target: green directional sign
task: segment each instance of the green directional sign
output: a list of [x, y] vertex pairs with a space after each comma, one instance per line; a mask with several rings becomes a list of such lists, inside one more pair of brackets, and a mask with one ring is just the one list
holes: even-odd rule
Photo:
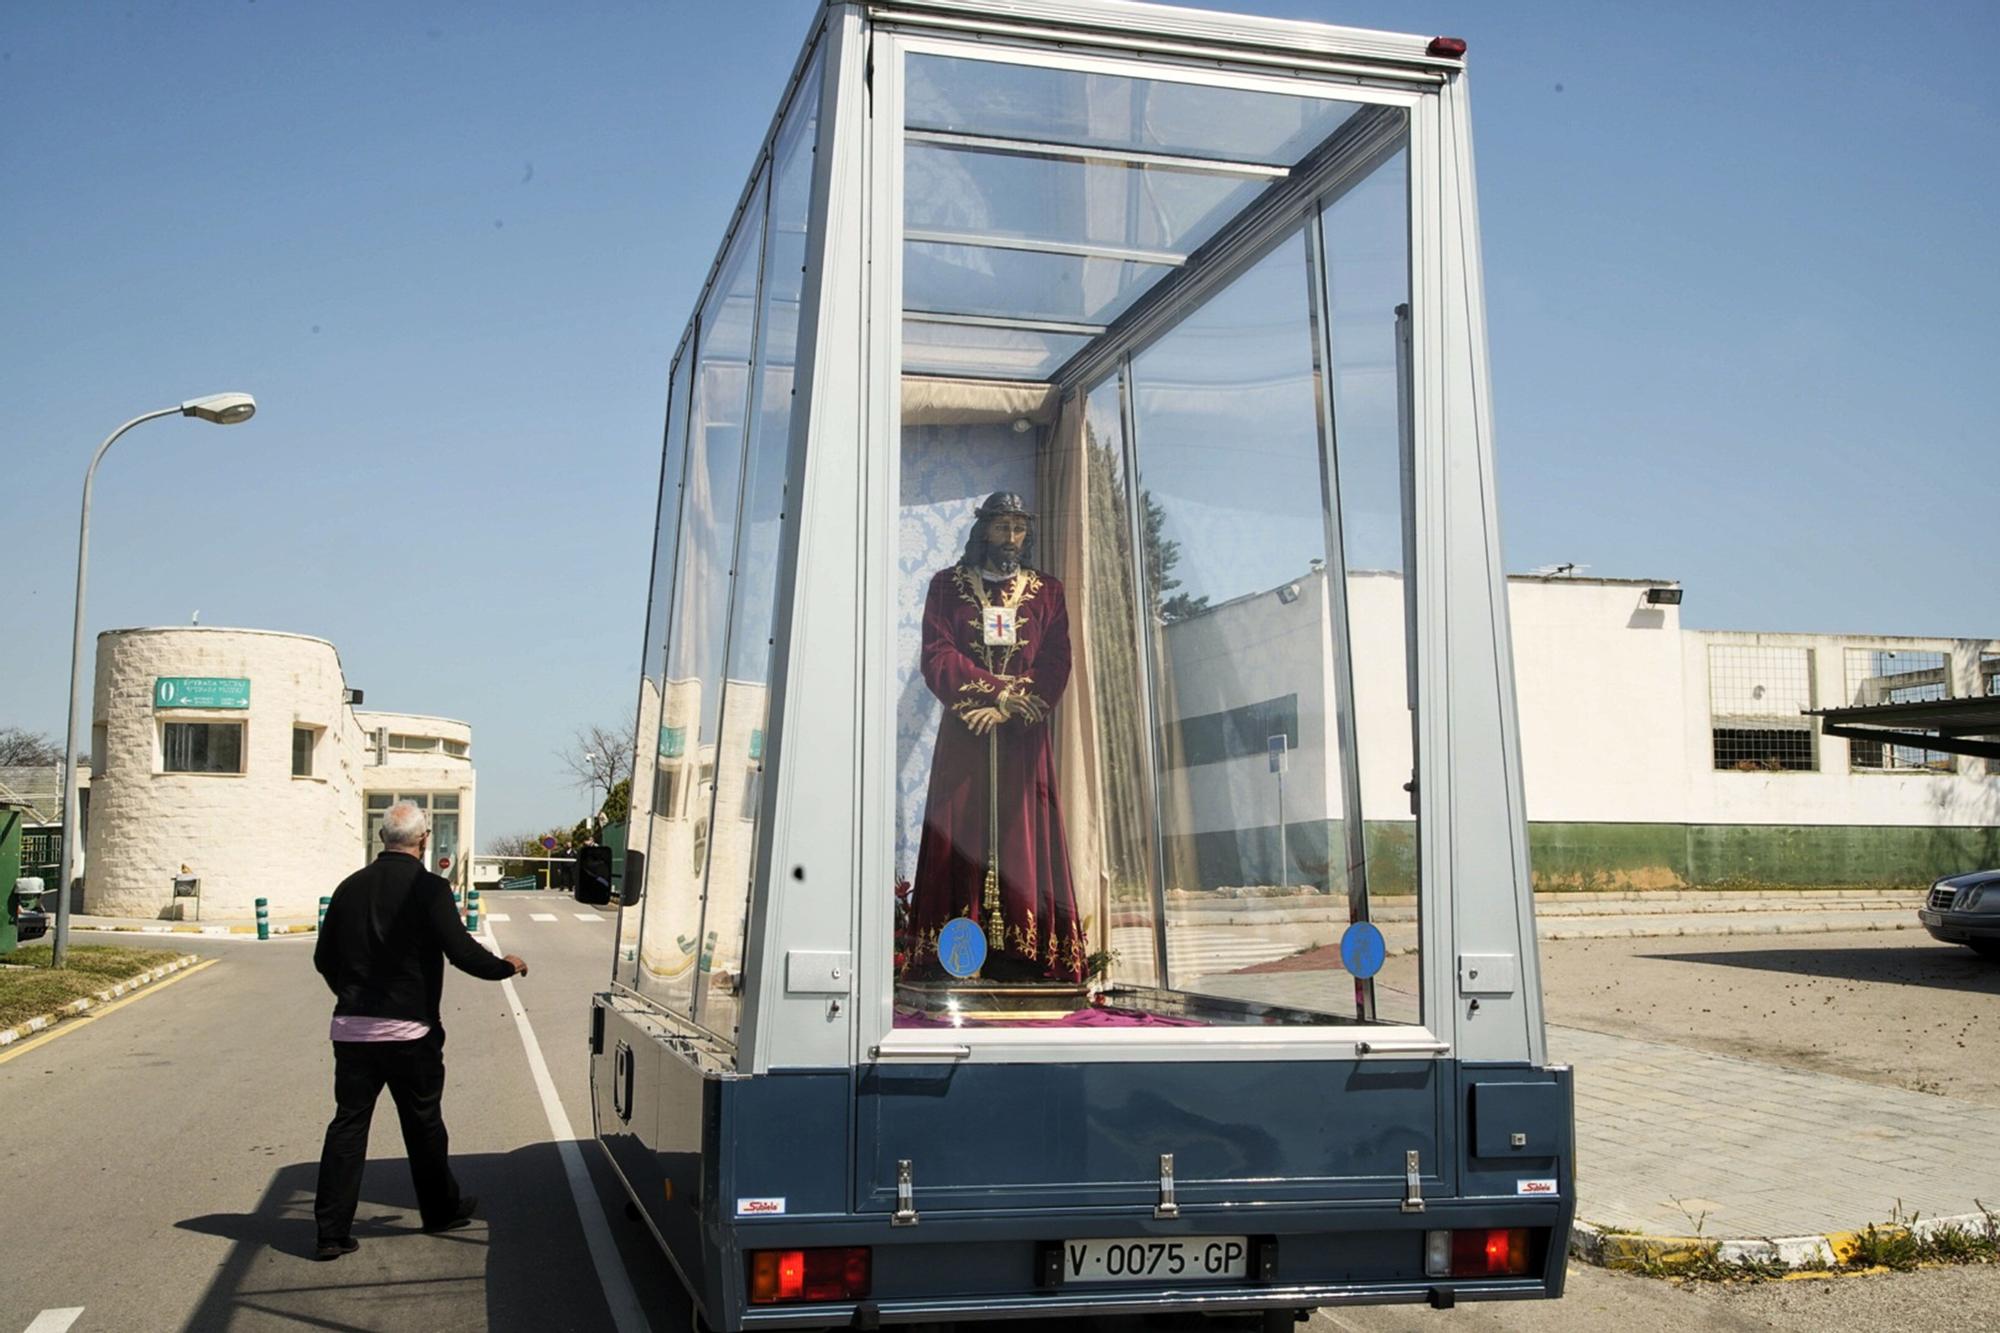
[[208, 677], [157, 677], [154, 682], [153, 703], [155, 709], [245, 709], [249, 708], [250, 682], [249, 678]]

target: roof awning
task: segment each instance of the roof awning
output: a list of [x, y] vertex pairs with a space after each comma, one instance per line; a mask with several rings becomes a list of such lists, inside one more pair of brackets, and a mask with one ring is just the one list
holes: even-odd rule
[[1972, 697], [1805, 710], [1807, 714], [1820, 717], [1826, 734], [1849, 739], [1920, 748], [1940, 752], [2000, 759], [2000, 696]]

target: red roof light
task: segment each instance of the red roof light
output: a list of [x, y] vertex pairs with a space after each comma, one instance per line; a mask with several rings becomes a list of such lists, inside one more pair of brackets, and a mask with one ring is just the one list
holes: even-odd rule
[[1464, 39], [1446, 36], [1436, 36], [1428, 43], [1427, 52], [1430, 56], [1461, 60], [1465, 55], [1468, 45]]

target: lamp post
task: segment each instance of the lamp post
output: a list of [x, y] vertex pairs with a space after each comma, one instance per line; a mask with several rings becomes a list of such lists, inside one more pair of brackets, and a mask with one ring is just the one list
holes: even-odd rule
[[224, 393], [197, 398], [135, 417], [117, 428], [98, 447], [87, 470], [82, 497], [67, 724], [65, 771], [63, 777], [63, 823], [55, 930], [52, 945], [52, 964], [57, 967], [65, 965], [69, 933], [71, 888], [74, 877], [81, 826], [78, 807], [77, 732], [81, 659], [84, 641], [84, 617], [90, 509], [95, 472], [106, 452], [125, 432], [142, 423], [175, 413], [226, 426], [249, 420], [257, 412], [254, 397], [244, 393]]

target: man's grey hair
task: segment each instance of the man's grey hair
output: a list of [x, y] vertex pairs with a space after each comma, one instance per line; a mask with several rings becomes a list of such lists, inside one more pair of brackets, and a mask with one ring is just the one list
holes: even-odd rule
[[380, 837], [385, 849], [415, 849], [429, 832], [428, 817], [423, 807], [414, 802], [406, 800], [392, 804], [384, 814], [380, 830]]

